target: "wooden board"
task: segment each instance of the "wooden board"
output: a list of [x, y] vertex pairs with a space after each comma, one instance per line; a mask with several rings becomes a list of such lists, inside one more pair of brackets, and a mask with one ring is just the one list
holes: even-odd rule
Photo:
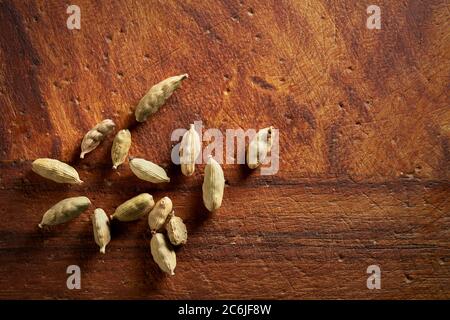
[[[81, 30], [69, 30], [66, 25], [68, 1], [0, 1], [0, 298], [88, 299], [269, 298], [281, 299], [346, 298], [357, 299], [450, 298], [450, 133], [449, 78], [450, 73], [449, 8], [448, 1], [380, 1], [382, 27], [379, 31], [366, 28], [367, 3], [355, 1], [118, 1], [110, 2], [77, 0], [81, 13]], [[194, 176], [186, 179], [171, 161], [171, 132], [200, 119], [205, 128], [233, 129], [275, 126], [280, 132], [280, 171], [275, 175], [263, 176], [236, 163], [223, 165], [227, 182], [222, 209], [211, 215], [203, 207], [201, 193], [203, 166], [199, 166]], [[111, 213], [121, 202], [141, 192], [149, 192], [157, 199], [167, 194], [173, 199], [176, 213], [187, 222], [189, 242], [177, 251], [176, 276], [164, 276], [152, 260], [149, 249], [150, 234], [145, 221], [112, 225], [113, 239], [104, 255], [99, 254], [92, 235], [90, 216], [95, 206]], [[112, 118], [120, 128], [132, 127], [133, 144], [129, 154], [149, 159], [166, 167], [173, 182], [162, 187], [136, 180], [126, 164], [113, 173], [109, 155], [112, 137], [82, 161], [78, 159], [81, 140], [87, 130], [104, 118]], [[154, 84], [167, 77], [186, 72], [191, 76], [156, 115], [140, 126], [133, 123], [133, 110], [140, 98]], [[43, 213], [58, 200], [75, 195], [88, 195], [94, 206], [74, 222], [42, 232], [36, 227]], [[65, 186], [46, 181], [30, 171], [31, 162], [37, 157], [53, 157], [72, 164], [85, 182], [83, 186]], [[77, 264], [81, 269], [81, 290], [70, 290], [66, 286], [66, 267]], [[381, 270], [381, 290], [368, 290], [366, 268], [377, 264]]]

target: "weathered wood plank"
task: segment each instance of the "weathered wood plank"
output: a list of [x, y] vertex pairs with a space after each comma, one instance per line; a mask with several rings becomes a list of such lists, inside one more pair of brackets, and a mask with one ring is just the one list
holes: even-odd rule
[[[446, 1], [379, 1], [382, 12], [382, 30], [366, 29], [366, 4], [352, 1], [135, 1], [105, 3], [87, 0], [78, 1], [82, 14], [80, 31], [66, 29], [66, 3], [0, 0], [0, 298], [159, 298], [377, 298], [450, 298], [450, 203], [450, 116], [448, 87], [450, 70], [449, 6]], [[171, 132], [201, 119], [205, 129], [256, 129], [272, 125], [280, 130], [280, 171], [274, 176], [262, 176], [233, 163], [224, 165], [227, 182], [223, 206], [216, 214], [208, 215], [201, 202], [202, 164], [192, 178], [185, 178], [171, 162]], [[172, 197], [177, 214], [187, 221], [189, 243], [178, 251], [176, 277], [165, 277], [151, 259], [148, 242], [150, 238], [145, 219], [136, 223], [113, 224], [113, 239], [104, 257], [99, 254], [93, 239], [89, 217], [94, 208], [70, 224], [42, 232], [36, 226], [46, 209], [64, 197], [84, 194], [109, 213], [123, 201], [141, 192], [150, 192], [156, 199], [165, 195]], [[134, 141], [129, 154], [150, 159], [166, 167], [173, 181], [169, 185], [155, 186], [136, 179], [124, 164], [116, 173], [109, 169], [111, 137], [83, 160], [78, 159], [81, 138], [94, 124], [109, 116], [122, 128], [130, 127]], [[136, 125], [132, 113], [135, 105], [150, 86], [166, 77], [186, 72], [191, 76], [158, 113], [144, 124]], [[31, 162], [38, 157], [53, 157], [73, 164], [86, 184], [80, 186], [61, 186], [45, 180], [30, 171]], [[66, 289], [66, 267], [72, 263], [82, 267], [82, 290]], [[366, 289], [366, 267], [373, 264], [382, 267], [382, 290]]]

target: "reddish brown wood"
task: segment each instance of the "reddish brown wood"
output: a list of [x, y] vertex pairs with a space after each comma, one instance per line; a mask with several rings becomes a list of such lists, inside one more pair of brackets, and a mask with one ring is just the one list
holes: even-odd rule
[[[449, 23], [448, 1], [377, 1], [382, 11], [382, 30], [366, 29], [366, 3], [351, 1], [132, 1], [105, 2], [78, 0], [81, 11], [81, 30], [66, 29], [66, 2], [0, 1], [0, 298], [89, 299], [267, 298], [288, 299], [332, 298], [397, 299], [450, 298], [450, 205], [448, 201], [450, 192]], [[280, 130], [280, 171], [274, 176], [262, 176], [239, 165], [224, 165], [227, 182], [223, 206], [216, 214], [207, 214], [201, 202], [202, 165], [191, 179], [182, 176], [178, 167], [170, 164], [171, 134], [175, 128], [185, 128], [194, 120], [202, 120], [206, 128], [259, 128], [272, 125]], [[103, 257], [94, 243], [89, 217], [94, 208], [73, 222], [41, 233], [36, 226], [47, 207], [67, 196], [85, 195], [109, 213], [123, 201], [141, 192], [150, 192], [156, 199], [168, 194], [173, 200], [177, 214], [186, 220], [189, 233], [188, 244], [177, 251], [178, 264], [174, 278], [163, 275], [152, 260], [149, 250], [150, 237], [145, 219], [136, 223], [113, 224], [113, 239]], [[157, 187], [134, 178], [126, 164], [113, 173], [109, 155], [111, 137], [82, 161], [78, 160], [81, 138], [95, 124], [106, 117], [114, 119], [119, 128], [132, 127], [133, 142], [130, 155], [148, 158], [168, 168], [173, 183]], [[139, 127], [132, 122], [134, 107], [150, 86], [169, 76], [186, 72], [191, 76], [158, 113]], [[53, 157], [73, 164], [86, 184], [80, 186], [61, 186], [41, 178], [30, 171], [31, 162], [37, 157]], [[374, 263], [382, 269], [382, 290], [366, 289], [366, 268]], [[66, 268], [73, 263], [82, 269], [82, 290], [66, 289]]]

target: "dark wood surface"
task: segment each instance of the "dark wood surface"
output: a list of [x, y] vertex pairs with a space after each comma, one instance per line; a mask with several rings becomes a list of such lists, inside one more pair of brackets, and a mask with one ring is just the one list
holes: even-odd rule
[[[450, 70], [449, 9], [448, 0], [377, 1], [382, 13], [382, 30], [367, 30], [365, 1], [118, 1], [111, 2], [78, 0], [81, 11], [81, 30], [66, 29], [68, 1], [0, 1], [0, 298], [89, 299], [263, 298], [290, 299], [332, 298], [397, 299], [450, 298], [450, 133], [449, 78]], [[238, 165], [223, 165], [227, 182], [222, 209], [208, 215], [201, 202], [202, 165], [190, 179], [182, 176], [177, 166], [170, 164], [171, 134], [175, 128], [186, 128], [194, 120], [202, 120], [205, 128], [259, 128], [272, 125], [280, 130], [280, 170], [275, 176], [264, 176]], [[110, 213], [123, 201], [141, 192], [149, 192], [157, 199], [165, 195], [172, 197], [177, 214], [185, 219], [189, 234], [188, 243], [177, 251], [178, 264], [173, 278], [161, 273], [151, 257], [149, 247], [150, 234], [145, 219], [135, 223], [112, 225], [113, 239], [103, 256], [94, 243], [89, 217], [96, 206]], [[78, 160], [80, 142], [86, 131], [103, 118], [112, 118], [120, 128], [131, 127], [134, 140], [129, 154], [146, 158], [167, 167], [172, 183], [159, 187], [136, 179], [125, 164], [115, 173], [110, 168], [110, 138], [82, 161]], [[155, 83], [167, 77], [186, 72], [191, 76], [158, 113], [144, 124], [137, 126], [130, 120], [137, 101]], [[36, 227], [46, 209], [61, 199], [86, 194], [95, 204], [76, 221], [45, 231]], [[31, 162], [38, 157], [53, 157], [72, 164], [86, 183], [81, 186], [61, 186], [31, 173]], [[82, 290], [66, 289], [66, 267], [73, 264], [81, 266]], [[379, 264], [382, 272], [380, 290], [366, 289], [366, 267]]]

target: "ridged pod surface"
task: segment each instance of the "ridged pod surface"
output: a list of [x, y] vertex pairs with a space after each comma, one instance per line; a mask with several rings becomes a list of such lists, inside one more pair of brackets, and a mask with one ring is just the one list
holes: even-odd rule
[[250, 169], [254, 169], [261, 165], [261, 164], [265, 159], [269, 152], [271, 151], [273, 142], [272, 137], [272, 133], [273, 127], [272, 126], [259, 130], [258, 132], [249, 144], [246, 156], [247, 164]]
[[161, 228], [162, 228], [172, 210], [173, 205], [171, 199], [168, 197], [164, 197], [158, 201], [150, 212], [148, 216], [148, 222], [149, 226], [152, 231], [157, 231]]
[[205, 174], [202, 188], [203, 194], [203, 201], [206, 208], [211, 212], [212, 212], [220, 208], [222, 202], [225, 183], [224, 174], [222, 169], [219, 163], [209, 156], [208, 162], [205, 168]]
[[154, 202], [153, 197], [147, 193], [143, 193], [139, 195], [128, 200], [119, 206], [115, 211], [113, 215], [110, 216], [111, 220], [116, 219], [120, 221], [132, 221], [136, 220], [140, 218], [149, 212], [154, 206]]
[[100, 252], [104, 254], [107, 246], [111, 239], [109, 224], [109, 220], [104, 210], [100, 208], [96, 208], [92, 217], [92, 222], [95, 242], [100, 248]]
[[174, 215], [173, 214], [165, 227], [169, 239], [172, 244], [176, 246], [184, 244], [187, 242], [187, 230], [186, 226], [181, 218]]
[[79, 216], [83, 212], [88, 208], [91, 203], [89, 199], [84, 196], [79, 197], [73, 197], [62, 200], [47, 210], [43, 216], [41, 221], [38, 226], [41, 228], [45, 226], [49, 226], [61, 224], [72, 220]]
[[58, 183], [80, 184], [84, 181], [80, 180], [78, 172], [71, 166], [65, 163], [55, 159], [45, 158], [40, 158], [33, 161], [31, 170], [43, 177]]
[[181, 84], [182, 80], [188, 78], [187, 74], [170, 77], [162, 81], [150, 88], [150, 89], [139, 102], [135, 110], [135, 117], [138, 122], [142, 122], [146, 121], [149, 116], [157, 111]]
[[82, 141], [81, 146], [81, 151], [80, 158], [84, 159], [84, 155], [94, 150], [106, 137], [109, 134], [113, 131], [115, 127], [115, 123], [109, 119], [105, 119], [99, 123], [86, 133]]
[[129, 163], [131, 171], [139, 178], [146, 181], [154, 183], [163, 183], [170, 182], [170, 178], [167, 175], [166, 171], [161, 167], [150, 161], [144, 159], [138, 158], [133, 158]]
[[191, 124], [189, 129], [183, 136], [180, 146], [179, 152], [181, 169], [182, 173], [186, 176], [190, 176], [194, 173], [195, 169], [195, 162], [200, 152], [201, 148], [201, 143], [199, 135], [195, 129], [194, 124]]
[[129, 130], [123, 129], [118, 132], [115, 137], [113, 143], [111, 150], [111, 156], [113, 165], [113, 169], [117, 169], [118, 166], [125, 162], [127, 156], [131, 145], [131, 134]]
[[157, 263], [161, 270], [171, 275], [174, 275], [174, 271], [176, 267], [176, 255], [171, 245], [167, 240], [164, 235], [160, 233], [157, 233], [152, 236], [151, 242], [150, 240], [151, 253], [155, 262]]

